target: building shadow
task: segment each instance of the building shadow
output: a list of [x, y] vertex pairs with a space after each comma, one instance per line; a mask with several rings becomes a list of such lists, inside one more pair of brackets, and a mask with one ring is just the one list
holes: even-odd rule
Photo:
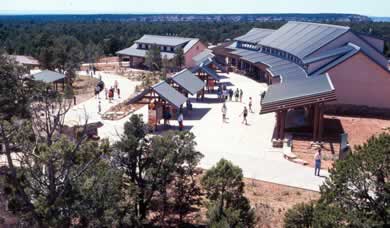
[[210, 108], [196, 108], [189, 112], [187, 111], [185, 116], [184, 119], [185, 120], [200, 120], [212, 109]]

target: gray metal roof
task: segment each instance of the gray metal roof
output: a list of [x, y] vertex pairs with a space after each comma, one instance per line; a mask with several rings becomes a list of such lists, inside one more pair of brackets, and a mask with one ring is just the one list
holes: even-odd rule
[[316, 70], [310, 74], [315, 75], [322, 74], [326, 72], [330, 69], [343, 62], [348, 59], [352, 56], [359, 52], [361, 49], [360, 47], [355, 45], [351, 43], [350, 43], [347, 45], [353, 48], [351, 50], [335, 60], [321, 68]]
[[319, 103], [335, 99], [335, 90], [333, 85], [328, 75], [319, 75], [296, 81], [289, 83], [282, 83], [270, 85], [262, 101], [262, 108], [266, 109], [261, 111], [264, 113], [275, 111], [275, 109], [286, 109], [305, 104], [314, 103]]
[[33, 79], [37, 81], [42, 81], [46, 83], [50, 83], [59, 81], [64, 79], [65, 77], [65, 75], [60, 73], [48, 70], [43, 70], [45, 71], [42, 71], [33, 75]]
[[214, 80], [219, 81], [221, 79], [219, 75], [212, 69], [208, 67], [202, 63], [203, 64], [198, 65], [191, 70], [194, 73], [200, 71], [202, 71], [206, 73], [214, 79]]
[[190, 71], [187, 69], [185, 69], [177, 73], [170, 78], [172, 80], [177, 84], [183, 88], [188, 92], [193, 95], [202, 90], [205, 85], [205, 83], [197, 77]]
[[192, 58], [197, 65], [203, 62], [213, 58], [215, 56], [212, 52], [212, 50], [208, 49], [206, 49], [200, 53]]
[[337, 48], [322, 52], [314, 56], [311, 56], [303, 59], [303, 63], [306, 64], [308, 64], [326, 59], [333, 57], [337, 57], [345, 54], [355, 49], [352, 45], [348, 44], [347, 45]]
[[199, 39], [192, 38], [188, 38], [172, 36], [168, 36], [152, 35], [144, 35], [139, 39], [134, 42], [136, 43], [153, 44], [169, 46], [176, 46], [184, 44], [192, 40], [197, 40]]
[[161, 82], [152, 86], [152, 89], [158, 94], [165, 100], [176, 107], [177, 108], [178, 108], [183, 104], [186, 102], [187, 98], [176, 90], [177, 89], [172, 88], [169, 84], [164, 81], [162, 82]]
[[275, 30], [269, 29], [256, 28], [252, 28], [249, 32], [244, 35], [238, 37], [233, 40], [249, 43], [254, 44], [256, 44], [262, 40], [266, 37], [272, 34]]
[[259, 44], [270, 47], [285, 51], [298, 57], [302, 59], [325, 45], [336, 38], [347, 32], [351, 28], [341, 26], [333, 25], [312, 23], [302, 22], [289, 22], [274, 32], [270, 35], [261, 40]]
[[[146, 55], [147, 50], [143, 49], [137, 49], [137, 44], [134, 44], [130, 47], [116, 52], [117, 55], [123, 55], [130, 56], [143, 57], [143, 59]], [[174, 58], [175, 54], [176, 53], [166, 52], [161, 52], [161, 55], [162, 57], [167, 56], [167, 57], [169, 60]]]
[[259, 63], [264, 64], [268, 66], [268, 70], [272, 75], [273, 77], [280, 76], [283, 82], [302, 79], [307, 77], [307, 73], [303, 68], [296, 64], [285, 59], [264, 53], [256, 51], [236, 48], [236, 50], [230, 53], [238, 55], [244, 60], [254, 64]]

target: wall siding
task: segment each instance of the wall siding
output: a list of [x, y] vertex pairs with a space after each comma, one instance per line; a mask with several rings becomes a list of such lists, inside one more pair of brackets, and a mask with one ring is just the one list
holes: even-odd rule
[[207, 48], [202, 42], [198, 41], [196, 44], [185, 53], [185, 67], [190, 68], [195, 66], [197, 64], [193, 61], [193, 57], [194, 57], [205, 50]]
[[360, 52], [349, 59], [328, 71], [330, 77], [336, 90], [337, 98], [336, 104], [343, 104], [390, 109], [390, 72], [387, 71], [373, 61], [367, 56], [361, 52]]

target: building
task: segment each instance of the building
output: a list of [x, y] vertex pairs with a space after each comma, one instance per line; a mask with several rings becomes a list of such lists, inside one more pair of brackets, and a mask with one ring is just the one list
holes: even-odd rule
[[31, 56], [17, 55], [9, 55], [10, 58], [14, 60], [15, 60], [15, 62], [26, 67], [30, 70], [34, 69], [38, 69], [40, 65], [38, 60]]
[[390, 99], [386, 99], [390, 94], [390, 73], [387, 66], [388, 62], [383, 54], [384, 48], [384, 41], [374, 37], [354, 32], [348, 27], [324, 24], [300, 22], [289, 22], [276, 30], [254, 28], [245, 35], [235, 38], [233, 42], [213, 49], [217, 59], [226, 65], [232, 70], [241, 72], [270, 84], [268, 90], [263, 96], [261, 113], [277, 112], [276, 138], [284, 139], [284, 130], [292, 123], [286, 122], [299, 112], [305, 117], [303, 122], [311, 124], [315, 140], [321, 138], [322, 132], [323, 112], [332, 110], [334, 111], [355, 112], [363, 107], [371, 111], [375, 110], [386, 111], [390, 110]]
[[171, 61], [175, 56], [175, 51], [180, 48], [183, 49], [184, 57], [184, 67], [189, 68], [194, 67], [196, 64], [193, 59], [193, 57], [204, 51], [206, 47], [199, 39], [195, 38], [188, 38], [173, 36], [144, 35], [140, 39], [136, 40], [132, 46], [128, 48], [121, 50], [116, 53], [119, 57], [121, 62], [128, 62], [128, 66], [134, 68], [144, 68], [145, 57], [147, 52], [153, 45], [157, 45], [158, 48], [160, 48], [162, 57], [166, 56]]

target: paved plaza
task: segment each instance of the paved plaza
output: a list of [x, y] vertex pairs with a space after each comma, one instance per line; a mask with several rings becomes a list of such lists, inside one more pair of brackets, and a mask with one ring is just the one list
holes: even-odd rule
[[[290, 162], [284, 159], [281, 150], [272, 148], [271, 139], [275, 123], [275, 114], [259, 115], [260, 107], [260, 94], [267, 89], [267, 85], [234, 73], [222, 74], [223, 78], [222, 83], [233, 89], [239, 88], [243, 90], [243, 103], [226, 101], [228, 122], [223, 124], [221, 111], [222, 105], [214, 94], [208, 94], [205, 101], [197, 103], [193, 98], [193, 114], [185, 116], [184, 125], [196, 135], [197, 149], [205, 155], [200, 164], [201, 168], [209, 168], [222, 158], [228, 159], [243, 169], [245, 177], [301, 188], [318, 191], [325, 178], [314, 176], [314, 169]], [[93, 98], [72, 108], [67, 117], [66, 122], [71, 124], [82, 123], [88, 116], [88, 122], [95, 122], [100, 121], [105, 125], [99, 131], [99, 137], [108, 138], [112, 141], [118, 140], [119, 136], [123, 131], [123, 125], [130, 117], [117, 121], [102, 120], [97, 111], [98, 99]], [[114, 85], [114, 80], [118, 81], [121, 91], [122, 99], [116, 99], [111, 103], [104, 99], [104, 93], [101, 93], [102, 113], [132, 94], [137, 83], [116, 75], [107, 73], [100, 73], [102, 79], [108, 87]], [[244, 106], [248, 105], [249, 97], [252, 97], [254, 113], [249, 113], [248, 120], [248, 125], [242, 124], [242, 113]], [[143, 115], [146, 122], [147, 118], [147, 106], [135, 112]], [[328, 176], [327, 172], [323, 170], [320, 175]], [[177, 121], [171, 121], [175, 126]]]

